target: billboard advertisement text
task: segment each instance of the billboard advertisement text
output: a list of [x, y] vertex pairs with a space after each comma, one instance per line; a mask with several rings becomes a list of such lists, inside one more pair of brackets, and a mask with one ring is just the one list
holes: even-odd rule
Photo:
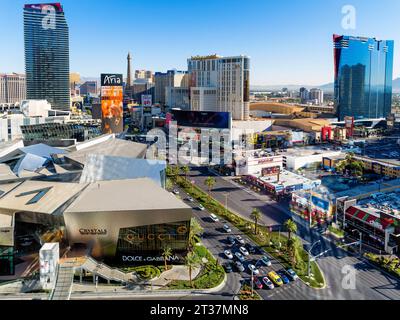
[[178, 126], [201, 128], [230, 129], [230, 112], [210, 112], [194, 111], [172, 110], [173, 117], [176, 121]]
[[123, 131], [123, 94], [122, 79], [122, 75], [118, 74], [102, 74], [101, 77], [101, 98], [102, 120], [102, 131], [104, 134], [113, 133], [119, 133]]

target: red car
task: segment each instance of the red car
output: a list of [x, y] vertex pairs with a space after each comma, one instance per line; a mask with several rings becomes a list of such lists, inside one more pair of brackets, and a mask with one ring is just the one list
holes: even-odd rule
[[262, 283], [260, 281], [257, 277], [253, 277], [253, 283], [254, 287], [258, 289], [262, 289], [263, 287]]

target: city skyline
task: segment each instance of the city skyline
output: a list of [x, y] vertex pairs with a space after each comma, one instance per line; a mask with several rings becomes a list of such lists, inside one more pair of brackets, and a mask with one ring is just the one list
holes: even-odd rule
[[[233, 1], [227, 8], [226, 1], [213, 2], [211, 11], [207, 10], [209, 2], [196, 3], [188, 2], [184, 5], [178, 0], [167, 3], [152, 1], [146, 4], [133, 1], [119, 0], [116, 5], [96, 5], [92, 0], [81, 3], [71, 0], [63, 0], [62, 4], [70, 27], [70, 59], [71, 71], [75, 71], [86, 77], [98, 77], [101, 72], [126, 72], [126, 55], [130, 51], [132, 55], [132, 70], [145, 69], [163, 72], [170, 69], [187, 70], [186, 59], [198, 54], [204, 55], [216, 53], [223, 56], [228, 56], [244, 54], [250, 56], [252, 61], [251, 85], [276, 85], [283, 84], [306, 85], [321, 85], [333, 82], [332, 33], [348, 35], [374, 37], [380, 40], [395, 40], [393, 79], [400, 77], [399, 36], [395, 33], [397, 21], [394, 14], [400, 9], [400, 4], [387, 0], [386, 6], [369, 1], [353, 1], [352, 4], [356, 10], [356, 28], [352, 30], [344, 29], [341, 24], [343, 19], [342, 9], [346, 2], [338, 0], [325, 4], [310, 0], [300, 3], [288, 1], [278, 4], [266, 0], [253, 2], [251, 6], [244, 7], [239, 1]], [[0, 16], [0, 39], [11, 49], [0, 52], [0, 72], [24, 72], [22, 11], [24, 3], [35, 3], [31, 1], [6, 1], [2, 4], [3, 9]], [[239, 14], [253, 17], [248, 21], [238, 23]], [[136, 12], [143, 12], [145, 18], [136, 23], [131, 17], [140, 17]], [[380, 14], [378, 18], [374, 16], [379, 7]], [[16, 17], [12, 20], [8, 19], [4, 15]], [[115, 21], [106, 20], [111, 16]], [[95, 15], [97, 20], [91, 19]], [[11, 28], [13, 32], [6, 32]]]

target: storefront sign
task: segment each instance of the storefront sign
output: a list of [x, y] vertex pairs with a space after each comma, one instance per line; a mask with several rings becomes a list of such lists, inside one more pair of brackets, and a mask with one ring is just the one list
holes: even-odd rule
[[[162, 256], [140, 256], [142, 255], [135, 256], [131, 256], [123, 255], [122, 257], [122, 261], [125, 262], [162, 262], [164, 261], [164, 257]], [[180, 260], [179, 256], [175, 255], [165, 259], [169, 262], [179, 261]]]
[[78, 230], [81, 235], [105, 235], [107, 234], [107, 230], [105, 229], [100, 229], [96, 228], [92, 229], [84, 229], [82, 228]]

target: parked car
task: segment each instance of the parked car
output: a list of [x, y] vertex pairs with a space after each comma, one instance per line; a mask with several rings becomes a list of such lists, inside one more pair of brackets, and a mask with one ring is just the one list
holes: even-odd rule
[[283, 270], [278, 271], [277, 273], [280, 277], [282, 280], [284, 284], [288, 284], [290, 281], [288, 277], [287, 278], [285, 271]]
[[260, 281], [257, 277], [253, 277], [253, 286], [258, 289], [262, 289], [263, 287], [262, 283]]
[[230, 245], [234, 245], [236, 242], [235, 243], [235, 238], [233, 236], [229, 236], [228, 235], [227, 240]]
[[250, 254], [255, 254], [256, 250], [256, 248], [252, 245], [249, 243], [245, 245], [245, 247], [248, 251]]
[[227, 273], [231, 273], [233, 271], [232, 264], [230, 263], [225, 263], [223, 266], [226, 272]]
[[264, 286], [271, 290], [274, 289], [274, 284], [267, 278], [269, 277], [263, 277], [262, 281], [264, 284]]
[[194, 199], [193, 198], [189, 196], [186, 200], [190, 202], [194, 202]]
[[173, 192], [174, 194], [178, 195], [179, 194], [179, 190], [178, 189], [174, 189]]
[[222, 228], [226, 231], [224, 232], [230, 233], [232, 231], [230, 227], [226, 224], [222, 226], [224, 227]]
[[236, 235], [236, 240], [241, 244], [245, 244], [245, 242], [243, 238], [239, 235], [237, 237]]
[[246, 248], [242, 246], [242, 247], [239, 248], [240, 251], [244, 256], [248, 256], [249, 254], [249, 253], [246, 249]]
[[226, 250], [225, 249], [224, 254], [228, 259], [233, 259], [233, 255], [231, 251], [230, 250]]
[[243, 272], [245, 271], [245, 267], [243, 265], [240, 261], [236, 261], [235, 264], [235, 265], [239, 272]]
[[205, 209], [203, 205], [199, 204], [198, 207], [199, 210], [204, 211]]
[[272, 264], [270, 260], [267, 256], [264, 255], [261, 259], [261, 260], [265, 265], [269, 267]]
[[237, 259], [241, 262], [245, 261], [245, 257], [239, 252], [236, 252], [235, 255]]
[[291, 269], [287, 269], [286, 272], [289, 278], [293, 281], [295, 281], [299, 279], [298, 275], [294, 272], [294, 270], [290, 268]]
[[210, 217], [214, 222], [218, 222], [219, 221], [218, 217], [214, 214], [211, 214]]
[[252, 264], [248, 264], [248, 267], [249, 271], [256, 275], [260, 274], [259, 273], [259, 270]]
[[274, 284], [278, 286], [282, 286], [283, 284], [283, 282], [279, 275], [274, 271], [272, 271], [268, 273], [268, 277]]

